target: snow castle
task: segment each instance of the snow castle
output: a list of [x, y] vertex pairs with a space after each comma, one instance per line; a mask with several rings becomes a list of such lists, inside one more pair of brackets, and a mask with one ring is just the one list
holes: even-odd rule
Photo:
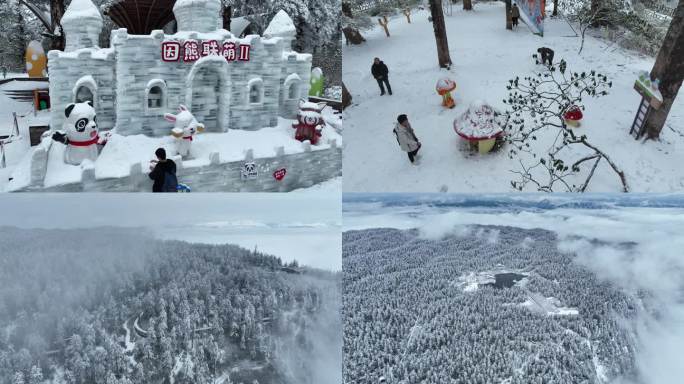
[[119, 135], [167, 136], [172, 128], [163, 114], [176, 111], [180, 103], [186, 105], [209, 132], [224, 132], [229, 129], [254, 130], [277, 125], [278, 117], [295, 119], [299, 99], [308, 95], [312, 55], [294, 52], [291, 47], [297, 31], [290, 17], [283, 11], [277, 13], [262, 36], [250, 35], [240, 39], [222, 28], [221, 0], [177, 0], [173, 9], [179, 30], [174, 34], [166, 34], [161, 30], [155, 30], [149, 35], [129, 35], [126, 29], [113, 30], [111, 34], [111, 48], [99, 48], [98, 43], [103, 24], [102, 14], [91, 0], [73, 0], [63, 16], [62, 23], [66, 36], [65, 51], [50, 51], [48, 55], [51, 103], [51, 130], [60, 129], [65, 118], [64, 110], [70, 103], [91, 100], [97, 113], [98, 125], [102, 131], [114, 128]]

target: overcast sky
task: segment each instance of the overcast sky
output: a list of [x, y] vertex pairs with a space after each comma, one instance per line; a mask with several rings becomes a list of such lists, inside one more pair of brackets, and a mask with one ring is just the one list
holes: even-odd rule
[[341, 270], [341, 198], [339, 194], [307, 193], [284, 193], [199, 194], [140, 194], [136, 193], [108, 194], [6, 194], [0, 198], [0, 224], [25, 228], [87, 228], [104, 226], [143, 227], [152, 229], [162, 237], [198, 242], [217, 243], [234, 243], [274, 254], [286, 260], [297, 259], [300, 263], [320, 268]]

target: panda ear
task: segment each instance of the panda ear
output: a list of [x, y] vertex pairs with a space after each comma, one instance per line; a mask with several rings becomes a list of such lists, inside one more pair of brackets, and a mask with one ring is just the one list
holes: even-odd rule
[[73, 103], [71, 104], [69, 104], [65, 110], [65, 116], [68, 118], [70, 115], [73, 109], [75, 108], [75, 104]]
[[94, 107], [93, 104], [94, 103], [90, 100], [88, 100], [87, 103], [90, 107]]

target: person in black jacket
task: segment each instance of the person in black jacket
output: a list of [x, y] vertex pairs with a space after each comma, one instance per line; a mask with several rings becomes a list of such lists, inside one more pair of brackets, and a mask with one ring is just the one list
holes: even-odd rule
[[373, 64], [371, 68], [371, 72], [374, 77], [378, 83], [381, 91], [381, 96], [385, 94], [385, 89], [383, 83], [386, 85], [389, 95], [392, 95], [392, 92], [390, 84], [388, 80], [388, 75], [389, 71], [387, 66], [380, 59], [376, 57]]
[[166, 158], [166, 152], [164, 148], [159, 148], [154, 152], [158, 160], [152, 162], [150, 166], [151, 170], [149, 177], [154, 181], [153, 186], [153, 192], [176, 192], [177, 183], [176, 174], [176, 164], [171, 160]]
[[542, 47], [537, 49], [537, 52], [540, 53], [541, 57], [541, 64], [545, 64], [548, 62], [549, 67], [550, 66], [554, 65], [553, 64], [554, 51], [551, 49], [546, 47]]

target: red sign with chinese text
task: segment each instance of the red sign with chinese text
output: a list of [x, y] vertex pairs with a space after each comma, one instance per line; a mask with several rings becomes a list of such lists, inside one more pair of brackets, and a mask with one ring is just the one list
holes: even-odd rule
[[182, 42], [176, 41], [165, 41], [162, 43], [161, 56], [163, 61], [168, 62], [194, 62], [203, 57], [210, 56], [221, 56], [227, 61], [250, 61], [250, 56], [251, 46], [244, 44], [237, 44], [234, 42], [228, 41], [221, 44], [215, 40], [200, 41], [194, 40], [187, 40]]

